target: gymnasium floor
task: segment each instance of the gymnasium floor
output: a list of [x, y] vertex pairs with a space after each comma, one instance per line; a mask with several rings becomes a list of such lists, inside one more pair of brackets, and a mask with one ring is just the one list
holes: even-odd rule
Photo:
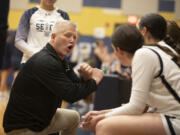
[[0, 135], [5, 135], [2, 125], [3, 120], [3, 116], [5, 109], [8, 99], [9, 98], [4, 99], [3, 97], [3, 100], [0, 96]]

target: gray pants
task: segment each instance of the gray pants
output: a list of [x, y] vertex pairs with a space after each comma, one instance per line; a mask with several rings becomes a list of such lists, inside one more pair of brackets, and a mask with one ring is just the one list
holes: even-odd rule
[[61, 135], [76, 135], [77, 130], [79, 123], [80, 120], [78, 112], [74, 111], [75, 110], [64, 109], [60, 108], [59, 110], [58, 108], [49, 126], [42, 131], [40, 132], [34, 132], [30, 130], [26, 129], [14, 130], [6, 134], [9, 135], [47, 135], [53, 133], [60, 132], [61, 130]]

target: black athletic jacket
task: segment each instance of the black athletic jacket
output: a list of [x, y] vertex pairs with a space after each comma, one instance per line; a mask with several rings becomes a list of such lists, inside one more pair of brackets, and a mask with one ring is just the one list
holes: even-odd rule
[[41, 51], [31, 57], [24, 66], [18, 75], [13, 85], [11, 92], [10, 97], [4, 116], [3, 125], [5, 132], [9, 132], [13, 130], [18, 129], [27, 128], [33, 131], [41, 131], [48, 126], [59, 105], [61, 105], [62, 100], [64, 100], [71, 103], [86, 97], [91, 93], [97, 89], [97, 86], [95, 80], [91, 79], [85, 82], [78, 78], [75, 74], [70, 66], [66, 60], [61, 60], [57, 55], [55, 51], [51, 45], [47, 44]]

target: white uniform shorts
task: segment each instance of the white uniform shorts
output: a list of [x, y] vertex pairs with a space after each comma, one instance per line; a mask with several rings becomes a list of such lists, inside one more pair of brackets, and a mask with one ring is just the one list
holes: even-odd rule
[[162, 114], [160, 114], [162, 119], [163, 125], [167, 135], [180, 135], [180, 119], [178, 116], [178, 118], [174, 116], [170, 116]]

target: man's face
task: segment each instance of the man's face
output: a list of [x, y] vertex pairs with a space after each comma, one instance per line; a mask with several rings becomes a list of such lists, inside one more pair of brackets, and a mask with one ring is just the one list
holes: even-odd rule
[[56, 34], [53, 33], [52, 35], [53, 43], [54, 48], [61, 59], [63, 59], [68, 56], [72, 53], [73, 48], [75, 45], [77, 41], [77, 35], [76, 28], [71, 24], [66, 25], [62, 26], [64, 27], [64, 30], [63, 31]]

